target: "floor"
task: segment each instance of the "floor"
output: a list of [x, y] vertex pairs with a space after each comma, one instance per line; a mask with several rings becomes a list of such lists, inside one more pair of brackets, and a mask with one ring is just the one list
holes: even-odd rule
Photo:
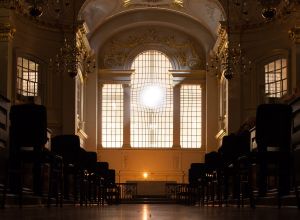
[[293, 208], [284, 208], [280, 209], [268, 207], [259, 207], [253, 210], [249, 208], [223, 207], [201, 207], [177, 205], [168, 205], [156, 204], [152, 205], [142, 204], [121, 204], [123, 205], [101, 206], [103, 207], [94, 206], [88, 207], [66, 206], [62, 208], [50, 207], [52, 208], [36, 207], [8, 208], [0, 210], [0, 220], [10, 220], [14, 219], [23, 220], [44, 220], [49, 219], [78, 220], [149, 220], [219, 220], [234, 220], [238, 219], [247, 220], [259, 219], [264, 220], [278, 220], [276, 219], [293, 220], [300, 219], [300, 210]]

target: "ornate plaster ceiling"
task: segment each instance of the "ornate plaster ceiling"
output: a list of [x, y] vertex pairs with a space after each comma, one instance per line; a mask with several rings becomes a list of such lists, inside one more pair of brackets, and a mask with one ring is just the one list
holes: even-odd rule
[[87, 0], [82, 7], [79, 15], [81, 19], [85, 20], [90, 32], [89, 36], [90, 40], [96, 44], [94, 39], [97, 35], [98, 43], [104, 40], [100, 37], [109, 38], [108, 29], [108, 25], [112, 24], [110, 30], [111, 34], [122, 31], [126, 28], [131, 28], [134, 26], [157, 25], [174, 28], [185, 32], [188, 34], [198, 37], [201, 44], [205, 47], [206, 44], [210, 44], [210, 48], [217, 36], [217, 30], [219, 25], [219, 21], [224, 17], [222, 8], [218, 0], [108, 0]]

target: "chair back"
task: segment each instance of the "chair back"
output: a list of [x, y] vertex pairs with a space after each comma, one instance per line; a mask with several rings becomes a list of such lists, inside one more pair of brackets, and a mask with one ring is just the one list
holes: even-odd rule
[[75, 135], [57, 135], [51, 139], [51, 151], [63, 157], [64, 164], [69, 163], [78, 163], [81, 158], [78, 158], [80, 154], [81, 147], [80, 146], [80, 140], [79, 136]]
[[190, 168], [188, 172], [189, 172], [189, 184], [193, 186], [196, 186], [200, 184], [203, 180], [205, 173], [205, 164], [203, 163], [192, 163]]
[[95, 152], [86, 152], [85, 155], [85, 167], [88, 171], [92, 172], [96, 172], [97, 160], [97, 153]]
[[207, 169], [212, 171], [214, 170], [218, 170], [216, 169], [220, 168], [221, 160], [220, 154], [218, 152], [212, 151], [212, 152], [205, 154], [205, 164]]
[[223, 165], [227, 166], [232, 163], [237, 156], [237, 151], [238, 139], [236, 135], [234, 134], [230, 134], [228, 135], [223, 137], [222, 142], [222, 144], [218, 151], [220, 154], [222, 161]]
[[289, 151], [291, 142], [291, 130], [292, 114], [292, 110], [291, 106], [284, 104], [263, 104], [258, 106], [256, 114], [256, 139], [258, 150], [263, 152], [268, 150], [268, 147], [274, 147], [281, 151]]
[[237, 135], [237, 152], [238, 156], [242, 156], [249, 155], [251, 146], [250, 148], [251, 140], [250, 132], [249, 130], [245, 130], [241, 132]]
[[31, 147], [35, 150], [41, 150], [40, 148], [46, 144], [47, 140], [47, 114], [46, 109], [43, 105], [29, 104], [23, 104], [19, 105], [15, 105], [11, 106], [10, 115], [10, 140], [11, 145], [14, 150], [18, 150], [15, 148], [27, 147]]

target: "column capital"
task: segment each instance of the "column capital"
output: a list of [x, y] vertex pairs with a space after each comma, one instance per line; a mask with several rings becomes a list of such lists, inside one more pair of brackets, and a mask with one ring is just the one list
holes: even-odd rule
[[290, 37], [293, 42], [294, 40], [294, 43], [299, 44], [300, 44], [300, 26], [294, 26], [294, 27], [290, 29], [288, 33], [289, 33], [289, 37]]
[[131, 145], [129, 144], [125, 144], [125, 142], [122, 146], [122, 148], [127, 149], [131, 148]]
[[13, 39], [14, 35], [16, 31], [16, 29], [12, 27], [10, 23], [0, 23], [0, 40], [1, 42], [5, 42]]
[[122, 88], [131, 88], [131, 84], [129, 83], [125, 83], [127, 84], [122, 84]]
[[181, 149], [181, 145], [179, 144], [173, 144], [172, 148], [175, 149]]

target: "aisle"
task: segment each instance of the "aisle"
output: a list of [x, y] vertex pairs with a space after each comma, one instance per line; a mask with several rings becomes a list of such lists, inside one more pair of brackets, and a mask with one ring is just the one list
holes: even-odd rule
[[264, 220], [295, 219], [300, 219], [300, 211], [295, 208], [285, 208], [281, 209], [265, 207], [267, 208], [258, 208], [254, 210], [248, 208], [222, 207], [224, 208], [214, 207], [201, 207], [177, 205], [168, 205], [162, 204], [158, 205], [136, 204], [123, 204], [121, 205], [104, 206], [100, 207], [96, 206], [86, 207], [82, 207], [66, 206], [62, 208], [57, 208], [53, 207], [49, 208], [39, 207], [11, 208], [0, 210], [0, 219], [5, 220], [11, 220], [16, 219], [21, 220], [50, 220], [58, 219], [69, 220], [153, 220], [219, 220], [250, 220], [257, 219]]

